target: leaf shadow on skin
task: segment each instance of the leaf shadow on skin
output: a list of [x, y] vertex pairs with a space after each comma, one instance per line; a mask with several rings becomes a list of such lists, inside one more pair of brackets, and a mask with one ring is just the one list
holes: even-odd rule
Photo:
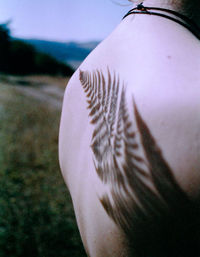
[[[94, 156], [94, 164], [98, 175], [102, 182], [109, 187], [109, 193], [105, 193], [100, 200], [106, 212], [123, 232], [127, 239], [130, 253], [129, 256], [144, 257], [200, 257], [200, 205], [199, 200], [192, 200], [187, 195], [180, 187], [173, 176], [173, 172], [163, 157], [162, 153], [144, 120], [142, 118], [133, 98], [133, 119], [129, 113], [127, 106], [124, 83], [121, 83], [120, 78], [114, 72], [112, 75], [108, 68], [106, 77], [102, 71], [96, 70], [92, 72], [84, 71], [80, 71], [80, 81], [87, 98], [89, 114], [91, 118], [91, 122], [94, 126], [91, 146]], [[133, 125], [135, 125], [139, 133], [140, 141], [137, 140], [136, 132]], [[144, 155], [138, 150], [142, 147]]]

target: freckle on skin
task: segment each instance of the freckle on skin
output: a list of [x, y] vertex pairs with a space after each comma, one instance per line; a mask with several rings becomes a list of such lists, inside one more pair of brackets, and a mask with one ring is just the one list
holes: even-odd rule
[[171, 59], [171, 56], [169, 55], [166, 57], [169, 59]]

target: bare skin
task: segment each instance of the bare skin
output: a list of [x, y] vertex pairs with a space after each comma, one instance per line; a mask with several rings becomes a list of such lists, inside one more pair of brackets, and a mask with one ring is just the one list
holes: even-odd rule
[[[130, 250], [130, 232], [121, 220], [127, 217], [126, 212], [129, 208], [128, 204], [136, 206], [141, 204], [143, 200], [136, 192], [138, 183], [144, 181], [146, 191], [148, 186], [160, 205], [158, 196], [165, 198], [158, 186], [157, 182], [148, 178], [154, 176], [152, 172], [156, 170], [159, 165], [154, 163], [153, 156], [159, 161], [161, 169], [166, 170], [170, 174], [169, 183], [175, 198], [182, 199], [178, 202], [186, 202], [192, 199], [198, 201], [200, 192], [200, 67], [200, 41], [189, 31], [178, 24], [166, 19], [145, 15], [132, 15], [123, 20], [111, 35], [94, 50], [75, 73], [68, 84], [64, 99], [59, 138], [59, 154], [61, 170], [72, 197], [78, 225], [87, 254], [92, 257], [119, 257], [136, 256], [140, 257], [140, 253], [134, 254]], [[126, 183], [118, 188], [114, 185], [112, 164], [117, 148], [114, 144], [114, 139], [120, 130], [117, 131], [117, 125], [120, 120], [120, 109], [123, 117], [128, 116], [130, 123], [130, 136], [126, 132], [126, 122], [124, 117], [122, 132], [123, 140], [119, 141], [120, 149], [126, 150], [125, 141], [130, 142], [135, 134], [137, 147], [130, 148], [131, 154], [136, 154], [138, 158], [137, 162], [128, 165], [133, 171], [133, 176], [139, 171], [133, 167], [137, 166], [143, 172], [136, 187], [126, 181], [131, 180], [127, 174], [129, 169], [124, 166], [121, 170]], [[117, 100], [113, 100], [116, 104], [116, 113], [108, 108], [107, 113], [115, 113], [117, 118], [113, 119], [113, 141], [109, 143], [109, 132], [104, 137], [101, 129], [96, 133], [99, 124], [95, 116], [101, 110], [106, 113], [106, 105], [103, 101], [103, 93], [111, 103], [113, 98], [108, 92], [109, 85], [118, 96]], [[185, 12], [185, 2], [179, 1], [163, 2], [156, 0], [146, 0], [143, 5], [150, 6], [159, 6]], [[116, 203], [113, 197], [118, 196], [118, 191], [127, 208], [116, 209]], [[116, 157], [119, 166], [128, 162], [123, 150], [120, 157]], [[97, 102], [93, 101], [91, 97], [92, 92], [100, 99], [100, 107], [93, 108]], [[124, 89], [126, 111], [120, 105], [123, 89]], [[109, 118], [106, 114], [102, 126], [109, 126]], [[125, 192], [128, 187], [131, 193], [131, 198], [129, 199]], [[168, 197], [168, 204], [170, 208], [174, 208], [170, 197]], [[108, 178], [103, 175], [108, 163]], [[109, 206], [106, 196], [110, 197], [113, 206]], [[109, 146], [105, 153], [102, 142]], [[128, 224], [135, 226], [133, 221], [127, 218]], [[147, 194], [150, 203], [153, 199]], [[97, 85], [96, 94], [93, 85]], [[148, 147], [145, 140], [151, 142]], [[119, 90], [113, 89], [118, 84]], [[163, 177], [163, 182], [168, 180]], [[132, 204], [135, 198], [136, 203]], [[143, 207], [147, 208], [144, 203]]]

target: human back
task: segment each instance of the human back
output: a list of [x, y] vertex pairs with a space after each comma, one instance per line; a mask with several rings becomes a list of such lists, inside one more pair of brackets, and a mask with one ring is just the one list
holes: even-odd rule
[[[93, 51], [76, 72], [69, 83], [65, 95], [61, 122], [60, 137], [60, 157], [61, 169], [71, 194], [81, 235], [89, 256], [132, 256], [132, 250], [134, 243], [130, 241], [137, 237], [138, 229], [133, 236], [122, 221], [126, 218], [129, 225], [137, 228], [138, 224], [135, 224], [126, 212], [126, 208], [134, 214], [134, 204], [131, 198], [136, 199], [135, 206], [145, 200], [137, 196], [136, 189], [143, 194], [147, 192], [149, 187], [156, 194], [151, 197], [146, 196], [153, 209], [155, 203], [162, 204], [156, 196], [166, 197], [155, 187], [159, 182], [149, 180], [148, 176], [153, 177], [148, 168], [157, 167], [153, 160], [153, 155], [157, 158], [159, 170], [167, 170], [171, 176], [161, 178], [171, 185], [171, 190], [176, 198], [186, 206], [190, 206], [187, 195], [198, 202], [200, 177], [200, 83], [200, 41], [184, 28], [177, 24], [159, 17], [133, 15], [124, 19], [112, 34]], [[132, 167], [138, 166], [146, 175], [138, 181], [135, 189], [128, 169], [121, 167], [123, 163]], [[121, 180], [129, 186], [124, 185], [120, 181], [120, 174], [103, 176], [105, 164], [109, 164], [108, 172], [112, 173], [113, 160], [117, 160], [116, 168], [122, 172]], [[106, 122], [100, 122], [97, 117], [98, 113], [104, 115]], [[137, 186], [141, 181], [145, 181], [144, 192]], [[127, 155], [131, 159], [130, 154], [136, 156], [130, 164], [127, 160]], [[113, 113], [113, 131], [109, 117], [109, 113]], [[106, 126], [111, 128], [102, 132], [99, 126]], [[132, 198], [123, 194], [127, 190], [133, 194]], [[152, 145], [148, 147], [145, 142], [145, 133], [147, 138]], [[145, 222], [141, 227], [149, 235], [154, 231], [147, 231], [144, 227]], [[139, 169], [133, 169], [133, 181], [135, 176]], [[117, 142], [116, 138], [117, 134], [124, 135]], [[115, 196], [123, 200], [115, 203]], [[115, 204], [110, 205], [106, 195]], [[110, 135], [112, 139], [110, 143], [106, 143]], [[144, 254], [137, 251], [135, 256]], [[103, 96], [108, 100], [108, 104], [103, 100]], [[172, 202], [169, 208], [175, 208]], [[127, 143], [135, 144], [135, 148]], [[116, 150], [118, 142], [120, 150]], [[116, 208], [117, 203], [122, 208]], [[147, 238], [141, 238], [145, 243]], [[114, 182], [120, 186], [115, 187]], [[172, 201], [169, 194], [168, 199]], [[133, 207], [129, 208], [128, 203]], [[124, 154], [125, 150], [128, 155]]]

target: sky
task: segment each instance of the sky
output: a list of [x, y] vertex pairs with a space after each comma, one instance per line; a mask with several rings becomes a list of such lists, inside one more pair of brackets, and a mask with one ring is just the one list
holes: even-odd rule
[[0, 0], [0, 23], [4, 23], [9, 20], [11, 21], [10, 26], [13, 37], [42, 39], [65, 42], [68, 41], [76, 41], [83, 42], [103, 39], [110, 34], [113, 29], [119, 24], [122, 18], [132, 6], [128, 0]]

